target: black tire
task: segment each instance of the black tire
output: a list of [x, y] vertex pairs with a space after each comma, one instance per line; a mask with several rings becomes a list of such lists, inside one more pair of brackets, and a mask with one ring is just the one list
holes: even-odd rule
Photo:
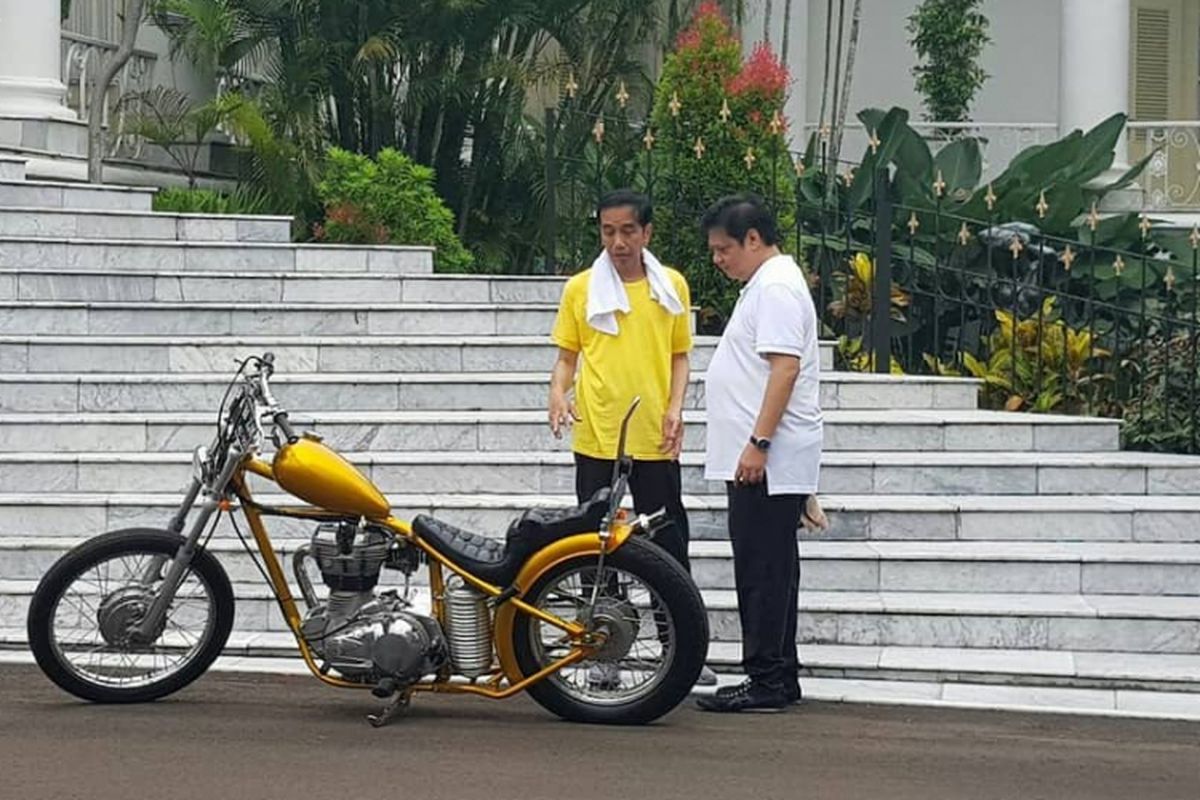
[[93, 566], [120, 555], [162, 555], [172, 559], [185, 539], [176, 534], [156, 529], [128, 529], [103, 534], [76, 547], [61, 558], [42, 578], [32, 599], [27, 620], [27, 631], [31, 649], [40, 668], [58, 686], [77, 697], [97, 703], [132, 703], [152, 701], [170, 694], [188, 685], [206, 671], [222, 650], [229, 636], [234, 620], [234, 595], [227, 575], [217, 559], [208, 551], [198, 549], [190, 567], [191, 573], [204, 583], [211, 599], [211, 624], [206, 626], [204, 638], [179, 667], [161, 679], [133, 687], [110, 686], [88, 679], [66, 661], [55, 643], [54, 616], [63, 595], [77, 579]]
[[[625, 703], [613, 704], [587, 703], [568, 693], [551, 676], [529, 687], [527, 691], [544, 708], [568, 721], [617, 725], [632, 725], [648, 723], [671, 711], [689, 695], [705, 662], [709, 640], [708, 618], [700, 593], [689, 574], [661, 547], [642, 537], [633, 537], [607, 559], [605, 564], [635, 576], [658, 594], [673, 623], [676, 636], [674, 654], [664, 676], [649, 693]], [[523, 675], [531, 675], [545, 667], [536, 656], [533, 641], [538, 623], [526, 614], [518, 614], [514, 630], [514, 651]], [[540, 578], [523, 597], [533, 604], [554, 581], [569, 572], [596, 566], [596, 556], [581, 556], [558, 565]]]

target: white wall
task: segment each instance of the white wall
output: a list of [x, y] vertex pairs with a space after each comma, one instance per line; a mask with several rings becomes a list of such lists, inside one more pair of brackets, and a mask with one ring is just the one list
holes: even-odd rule
[[[1059, 0], [985, 0], [982, 11], [989, 18], [992, 41], [983, 54], [982, 65], [991, 76], [977, 97], [971, 116], [977, 122], [1053, 122], [1057, 121], [1058, 63], [1060, 8]], [[917, 120], [925, 115], [910, 72], [917, 61], [906, 30], [907, 18], [918, 5], [918, 0], [863, 0], [859, 45], [849, 108], [851, 117], [864, 107], [906, 106]], [[816, 122], [820, 109], [825, 48], [825, 0], [793, 0], [792, 27], [789, 47], [797, 102], [789, 103], [789, 113], [804, 112], [807, 122]], [[761, 39], [765, 0], [748, 0], [743, 38], [748, 47]], [[784, 0], [772, 0], [771, 41], [778, 51], [782, 38]], [[848, 37], [853, 0], [846, 0], [847, 17], [844, 35]]]
[[147, 21], [140, 28], [136, 44], [138, 48], [156, 53], [157, 57], [152, 85], [160, 85], [174, 88], [187, 94], [197, 104], [204, 102], [215, 94], [215, 83], [212, 77], [201, 74], [183, 53], [173, 61], [169, 53], [170, 48], [167, 36], [151, 22]]

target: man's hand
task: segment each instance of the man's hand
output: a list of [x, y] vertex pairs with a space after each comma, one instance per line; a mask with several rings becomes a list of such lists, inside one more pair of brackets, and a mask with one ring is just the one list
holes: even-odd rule
[[562, 392], [551, 392], [549, 403], [548, 418], [551, 431], [556, 438], [562, 438], [563, 433], [570, 427], [573, 422], [579, 421], [580, 418], [573, 402], [568, 399]]
[[677, 409], [669, 409], [664, 416], [662, 426], [663, 438], [660, 448], [660, 453], [669, 454], [673, 460], [678, 460], [682, 450], [684, 430], [682, 411]]
[[764, 479], [767, 460], [767, 454], [750, 444], [746, 444], [742, 452], [735, 473], [735, 483], [739, 485], [758, 484]]

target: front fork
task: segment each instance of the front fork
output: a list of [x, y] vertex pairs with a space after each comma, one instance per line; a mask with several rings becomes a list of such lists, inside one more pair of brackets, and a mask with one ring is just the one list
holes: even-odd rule
[[[187, 572], [207, 525], [224, 500], [224, 491], [242, 460], [243, 452], [237, 445], [231, 447], [222, 470], [204, 500], [190, 530], [174, 556], [150, 607], [141, 621], [131, 633], [136, 641], [147, 643], [154, 641], [160, 634], [165, 623], [166, 613]], [[182, 534], [188, 516], [204, 485], [201, 477], [194, 477], [190, 487], [169, 525], [169, 531]], [[150, 585], [157, 579], [167, 561], [167, 556], [156, 556], [149, 564], [142, 574], [143, 584]]]

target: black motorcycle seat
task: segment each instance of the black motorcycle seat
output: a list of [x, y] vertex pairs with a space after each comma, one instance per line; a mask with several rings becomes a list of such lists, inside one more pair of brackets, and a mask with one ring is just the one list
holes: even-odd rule
[[530, 508], [509, 525], [504, 542], [459, 528], [426, 515], [417, 515], [412, 522], [413, 530], [437, 552], [487, 583], [506, 588], [510, 585], [529, 556], [554, 541], [575, 534], [597, 531], [608, 509], [610, 490], [606, 487], [599, 490], [585, 503], [571, 508]]

